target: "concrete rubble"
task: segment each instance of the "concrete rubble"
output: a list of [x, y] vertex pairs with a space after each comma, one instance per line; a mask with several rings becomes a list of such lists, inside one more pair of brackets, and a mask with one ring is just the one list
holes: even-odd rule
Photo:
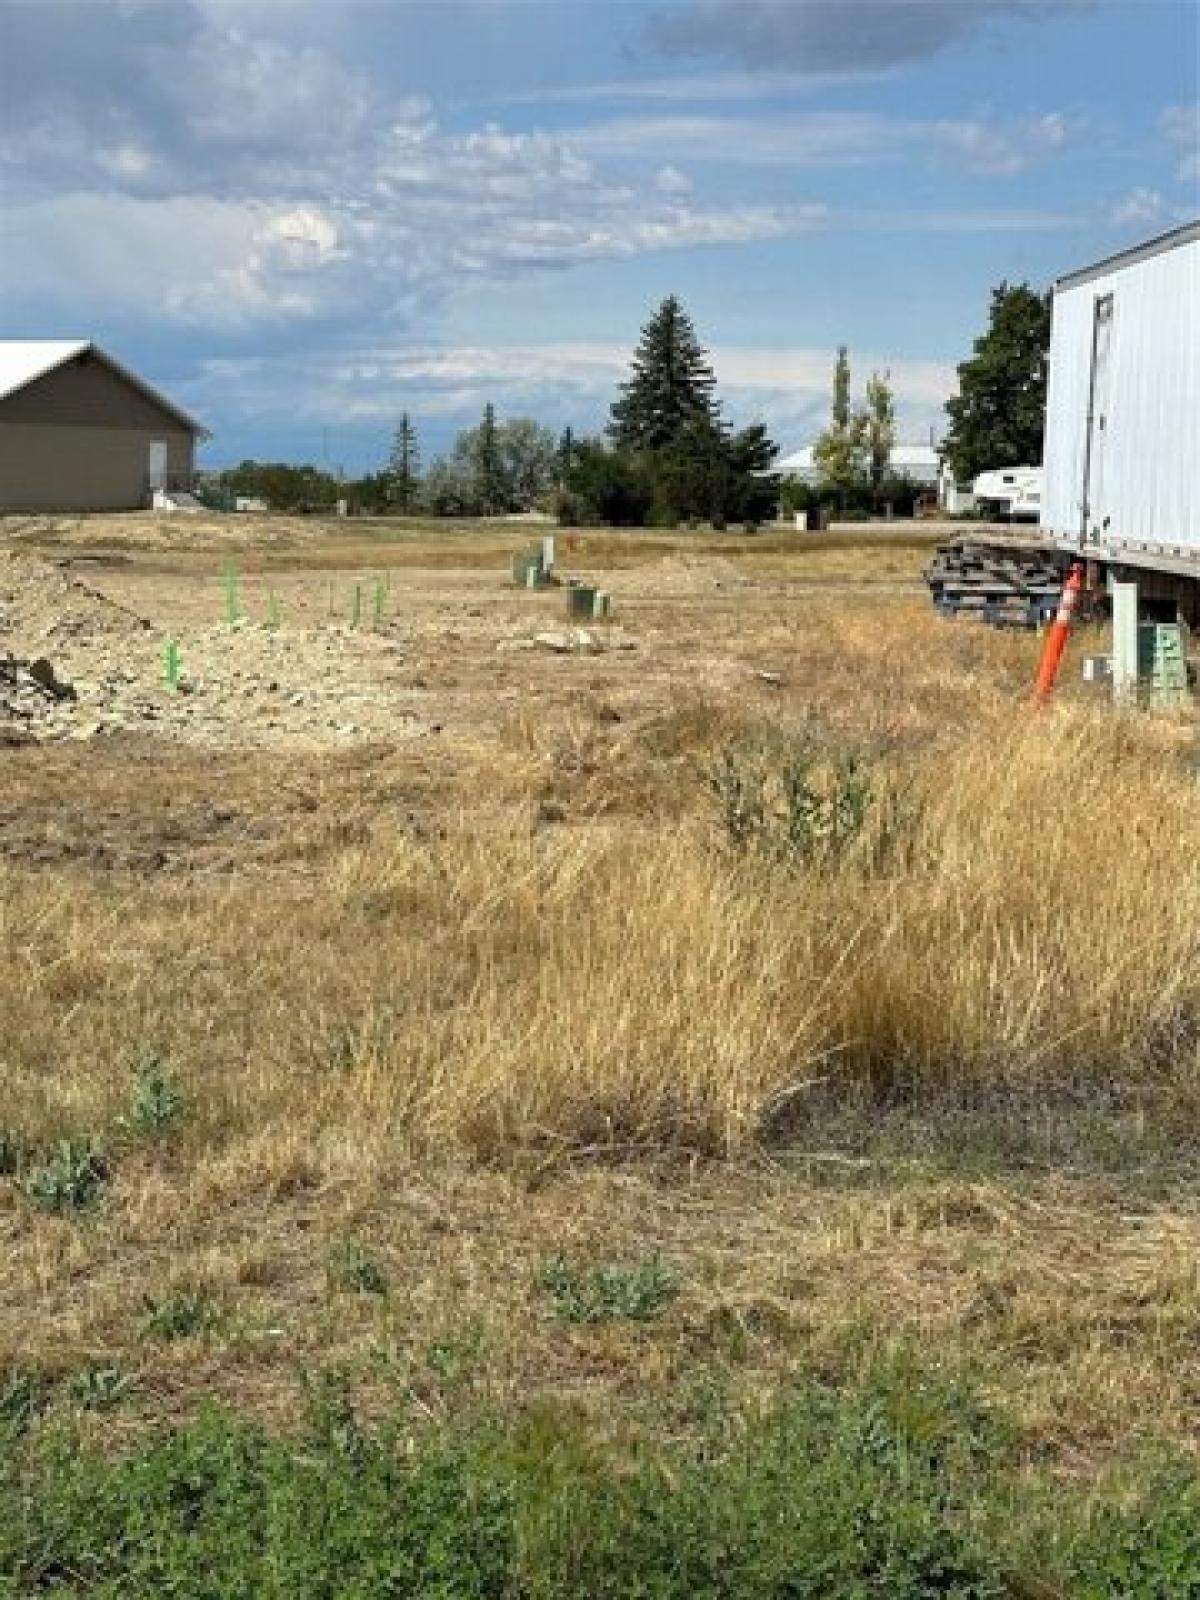
[[394, 739], [420, 735], [431, 729], [417, 707], [418, 696], [394, 682], [404, 655], [397, 639], [331, 622], [319, 627], [273, 628], [245, 620], [233, 629], [222, 623], [184, 629], [177, 637], [183, 676], [173, 691], [164, 671], [165, 634], [56, 564], [27, 554], [0, 554], [0, 743], [12, 745], [143, 731], [185, 742], [220, 747], [286, 743], [302, 746], [337, 744], [352, 738]]

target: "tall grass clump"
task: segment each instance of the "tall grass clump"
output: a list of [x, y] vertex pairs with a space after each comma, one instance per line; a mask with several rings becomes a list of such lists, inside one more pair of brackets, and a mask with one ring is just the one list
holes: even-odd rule
[[[528, 1145], [610, 1150], [678, 1149], [728, 1156], [775, 1138], [831, 1099], [925, 1107], [1012, 1101], [1141, 1108], [1183, 1121], [1200, 1106], [1200, 818], [1195, 777], [1167, 758], [1152, 765], [1139, 735], [1111, 717], [1063, 712], [938, 749], [850, 767], [835, 755], [768, 772], [760, 823], [731, 840], [726, 797], [698, 778], [694, 806], [668, 819], [531, 830], [524, 810], [415, 837], [384, 820], [350, 844], [335, 835], [305, 881], [280, 878], [267, 898], [250, 882], [118, 890], [89, 880], [60, 895], [18, 872], [5, 883], [0, 921], [22, 958], [0, 962], [0, 1011], [16, 1020], [4, 1045], [13, 1120], [32, 1138], [52, 1138], [63, 1122], [104, 1127], [123, 1113], [112, 1067], [151, 1023], [170, 1056], [189, 1061], [189, 1115], [176, 1136], [291, 1149], [289, 1160], [360, 1162], [383, 1150], [466, 1152], [492, 1160]], [[330, 1060], [331, 1036], [370, 1042]]]

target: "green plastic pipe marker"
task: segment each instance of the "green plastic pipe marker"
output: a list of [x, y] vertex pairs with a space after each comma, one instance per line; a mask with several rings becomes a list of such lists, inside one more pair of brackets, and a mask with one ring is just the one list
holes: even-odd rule
[[176, 640], [170, 638], [165, 642], [164, 653], [164, 670], [166, 685], [169, 691], [173, 693], [178, 689], [182, 671], [180, 651]]

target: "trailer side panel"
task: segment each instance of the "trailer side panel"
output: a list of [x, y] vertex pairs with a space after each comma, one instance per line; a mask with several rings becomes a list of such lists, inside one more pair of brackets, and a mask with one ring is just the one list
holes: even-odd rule
[[1054, 543], [1105, 558], [1139, 560], [1161, 556], [1200, 567], [1200, 225], [1182, 231], [1155, 253], [1140, 253], [1060, 283], [1054, 295], [1041, 528]]

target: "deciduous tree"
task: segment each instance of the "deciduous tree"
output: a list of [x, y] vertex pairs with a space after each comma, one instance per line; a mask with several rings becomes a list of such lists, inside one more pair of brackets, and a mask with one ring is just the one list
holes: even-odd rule
[[946, 439], [947, 454], [958, 481], [969, 482], [981, 471], [1042, 463], [1051, 314], [1049, 297], [1024, 284], [1002, 284], [992, 292], [988, 329], [975, 341], [973, 357], [959, 365], [959, 394], [947, 403], [950, 426]]

